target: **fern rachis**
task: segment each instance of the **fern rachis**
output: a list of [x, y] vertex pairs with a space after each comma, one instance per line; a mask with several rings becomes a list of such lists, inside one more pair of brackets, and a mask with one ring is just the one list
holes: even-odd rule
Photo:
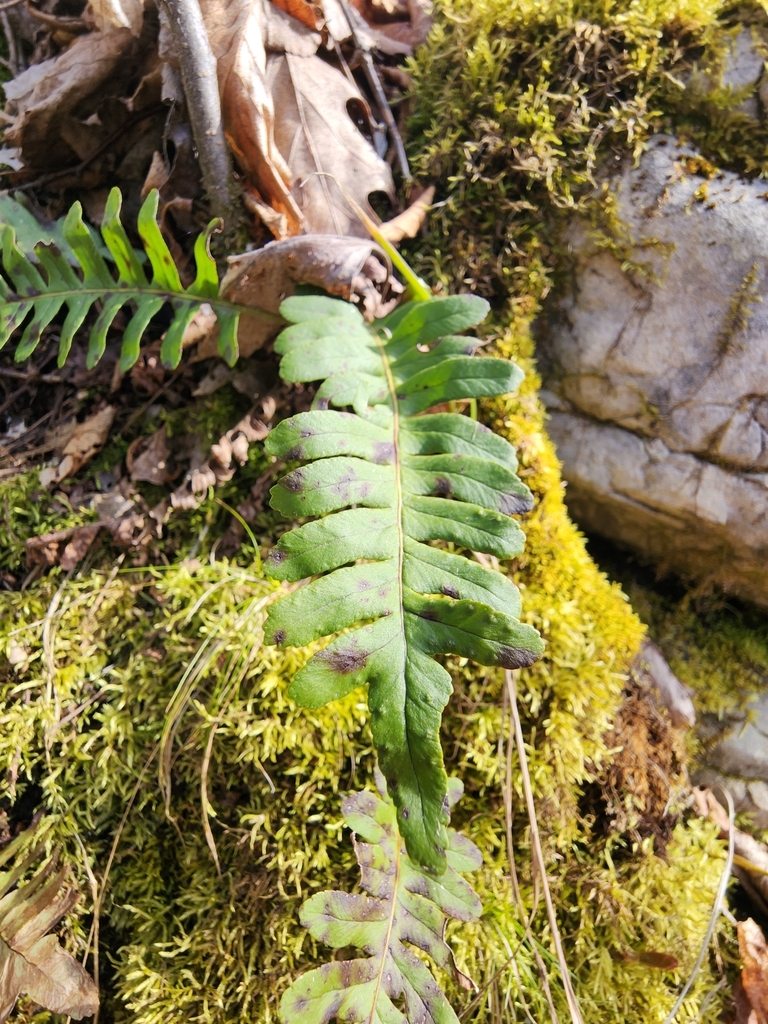
[[521, 553], [524, 536], [510, 514], [530, 508], [531, 494], [517, 476], [513, 446], [466, 416], [426, 410], [451, 400], [507, 393], [520, 383], [522, 372], [507, 360], [473, 357], [478, 341], [454, 333], [479, 323], [488, 309], [483, 299], [461, 296], [409, 303], [369, 328], [355, 308], [332, 299], [304, 296], [284, 301], [280, 313], [293, 324], [277, 338], [281, 377], [289, 381], [321, 380], [312, 411], [286, 419], [266, 440], [272, 455], [309, 462], [286, 475], [271, 491], [272, 505], [288, 517], [321, 516], [282, 536], [266, 563], [274, 577], [295, 582], [310, 576], [320, 577], [279, 601], [271, 608], [266, 626], [267, 638], [279, 645], [301, 645], [353, 626], [313, 657], [292, 681], [290, 692], [300, 705], [318, 707], [367, 682], [374, 742], [411, 859], [440, 874], [445, 868], [446, 780], [439, 738], [440, 717], [453, 689], [448, 672], [433, 659], [439, 654], [457, 654], [485, 664], [515, 667], [531, 664], [543, 650], [537, 631], [519, 621], [519, 594], [509, 579], [469, 559], [430, 545], [437, 540], [508, 559]]

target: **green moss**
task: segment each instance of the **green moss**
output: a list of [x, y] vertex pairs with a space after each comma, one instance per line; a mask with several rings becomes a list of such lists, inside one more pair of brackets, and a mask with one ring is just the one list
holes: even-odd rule
[[410, 64], [418, 100], [411, 123], [411, 156], [417, 174], [437, 185], [441, 204], [431, 217], [431, 231], [414, 251], [423, 268], [449, 288], [470, 288], [503, 304], [511, 300], [516, 308], [530, 310], [549, 287], [557, 258], [560, 226], [576, 209], [593, 218], [607, 199], [598, 182], [625, 154], [640, 154], [645, 140], [654, 132], [674, 132], [699, 147], [712, 164], [759, 176], [768, 171], [768, 129], [739, 110], [745, 94], [720, 86], [731, 40], [745, 22], [752, 23], [755, 34], [768, 23], [764, 9], [755, 3], [738, 6], [723, 0], [546, 0], [437, 0], [437, 24], [428, 42]]
[[[80, 877], [85, 899], [68, 937], [82, 951], [92, 912], [83, 849], [100, 884], [115, 846], [100, 917], [102, 981], [108, 1002], [106, 1020], [131, 1022], [275, 1020], [279, 995], [297, 971], [322, 957], [297, 921], [298, 906], [312, 890], [355, 884], [352, 848], [340, 824], [339, 794], [369, 781], [373, 765], [364, 695], [358, 692], [320, 712], [298, 711], [286, 697], [287, 681], [309, 651], [280, 653], [262, 645], [261, 621], [276, 588], [253, 566], [210, 560], [216, 522], [193, 560], [150, 569], [113, 571], [106, 547], [101, 566], [65, 581], [51, 574], [21, 592], [0, 594], [0, 640], [8, 660], [0, 663], [0, 770], [4, 804], [17, 819], [39, 804], [58, 817], [56, 832]], [[522, 587], [527, 618], [544, 632], [549, 648], [541, 663], [520, 675], [521, 702], [550, 872], [586, 1018], [605, 1022], [662, 1020], [698, 949], [722, 864], [722, 844], [697, 820], [678, 825], [664, 855], [605, 834], [582, 809], [582, 795], [608, 755], [603, 736], [621, 702], [626, 670], [644, 631], [621, 591], [596, 569], [564, 509], [558, 465], [544, 430], [528, 334], [522, 321], [496, 337], [495, 345], [524, 363], [530, 372], [520, 396], [487, 403], [481, 415], [519, 446], [522, 473], [539, 498], [525, 524], [529, 547], [513, 570]], [[509, 880], [502, 792], [508, 717], [503, 713], [499, 675], [458, 662], [453, 667], [457, 690], [443, 728], [448, 764], [468, 785], [459, 823], [482, 849], [486, 859], [476, 883], [486, 907], [480, 924], [453, 929], [459, 963], [484, 989], [470, 1019], [491, 1022], [526, 1005], [542, 1020], [547, 1008]], [[513, 832], [523, 901], [530, 913], [535, 895], [524, 810], [516, 773]], [[637, 966], [611, 961], [610, 949], [659, 950], [680, 959], [679, 972], [644, 976]], [[539, 908], [532, 929], [547, 964], [552, 963], [549, 929]], [[706, 969], [690, 999], [691, 1016], [715, 981]], [[219, 875], [202, 826], [206, 816], [220, 866]], [[471, 1001], [466, 992], [451, 991], [459, 1010]], [[701, 1019], [714, 1022], [719, 1010], [711, 1005]]]
[[[613, 247], [623, 244], [607, 198], [595, 185], [599, 163], [638, 149], [649, 132], [676, 126], [703, 147], [706, 159], [756, 173], [764, 167], [766, 129], [751, 127], [748, 146], [733, 94], [683, 92], [678, 81], [697, 64], [716, 76], [736, 14], [720, 0], [449, 0], [441, 0], [434, 35], [413, 65], [418, 100], [410, 144], [418, 173], [437, 182], [445, 200], [416, 256], [423, 273], [446, 286], [475, 289], [495, 299], [496, 319], [487, 334], [499, 351], [520, 360], [528, 375], [520, 395], [481, 405], [480, 418], [511, 438], [538, 503], [524, 523], [529, 546], [509, 572], [522, 587], [526, 619], [542, 630], [549, 646], [542, 662], [519, 675], [521, 708], [550, 878], [585, 1020], [602, 1024], [663, 1022], [698, 952], [723, 866], [724, 848], [710, 825], [686, 814], [664, 816], [663, 842], [607, 828], [592, 797], [614, 753], [605, 736], [623, 705], [627, 672], [645, 631], [620, 588], [597, 569], [565, 511], [560, 473], [538, 398], [530, 322], [553, 279], [559, 226], [578, 207]], [[298, 923], [297, 907], [312, 890], [353, 885], [357, 874], [339, 813], [339, 794], [370, 782], [373, 763], [364, 697], [359, 691], [319, 712], [298, 711], [286, 697], [287, 680], [309, 652], [278, 653], [262, 644], [261, 622], [275, 589], [243, 552], [236, 562], [216, 560], [214, 544], [227, 517], [212, 497], [196, 512], [171, 519], [166, 566], [114, 572], [106, 545], [95, 567], [65, 580], [53, 573], [20, 592], [0, 593], [0, 720], [0, 774], [5, 808], [20, 821], [38, 804], [59, 817], [56, 829], [86, 894], [68, 937], [82, 951], [92, 914], [83, 849], [100, 884], [115, 849], [99, 919], [106, 1022], [275, 1022], [280, 994], [296, 972], [323, 957]], [[442, 732], [449, 769], [467, 784], [456, 822], [480, 845], [486, 860], [475, 881], [486, 908], [479, 924], [451, 928], [459, 965], [480, 984], [479, 999], [453, 988], [454, 1004], [474, 1022], [549, 1018], [531, 942], [549, 968], [554, 997], [565, 1019], [546, 917], [538, 905], [528, 939], [510, 882], [503, 792], [509, 727], [499, 675], [458, 661], [451, 664], [456, 686]], [[680, 659], [656, 625], [679, 621], [638, 598], [638, 608], [683, 679], [703, 682], [714, 639], [686, 618]], [[534, 909], [536, 889], [520, 783], [513, 759], [512, 835], [525, 915]], [[721, 1018], [720, 967], [707, 961], [677, 1021], [713, 1022]], [[723, 675], [710, 706], [725, 706], [739, 687], [727, 660], [743, 633], [718, 634]], [[233, 507], [265, 465], [255, 445], [252, 461], [220, 494]], [[8, 517], [16, 538], [37, 530], [23, 501], [13, 501]], [[678, 959], [675, 971], [653, 970], [626, 958], [646, 951]], [[263, 513], [255, 532], [265, 544], [282, 528], [272, 513]], [[18, 539], [0, 552], [12, 569], [22, 555]], [[204, 423], [211, 436], [227, 428], [216, 410]], [[733, 939], [723, 930], [719, 949], [727, 961], [734, 956]]]

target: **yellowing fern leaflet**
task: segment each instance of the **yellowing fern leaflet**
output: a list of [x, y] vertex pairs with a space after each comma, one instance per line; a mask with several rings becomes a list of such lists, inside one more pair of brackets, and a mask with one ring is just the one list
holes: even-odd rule
[[[447, 869], [439, 879], [421, 870], [402, 848], [395, 808], [387, 796], [384, 778], [377, 772], [379, 795], [364, 791], [345, 797], [342, 806], [343, 817], [354, 832], [353, 841], [365, 896], [337, 891], [316, 893], [301, 908], [301, 920], [313, 937], [337, 949], [352, 946], [365, 952], [366, 957], [332, 962], [303, 974], [288, 990], [281, 1001], [280, 1016], [285, 1024], [324, 1024], [335, 1019], [353, 1024], [459, 1024], [456, 1016], [426, 964], [409, 948], [409, 944], [426, 952], [434, 962], [469, 986], [471, 982], [457, 971], [450, 949], [443, 938], [447, 918], [470, 922], [480, 917], [481, 901], [461, 874], [479, 868], [483, 859], [473, 842], [449, 829], [447, 836]], [[451, 806], [459, 800], [464, 788], [458, 779], [449, 780], [447, 798]], [[402, 1001], [403, 1011], [395, 1004]]]

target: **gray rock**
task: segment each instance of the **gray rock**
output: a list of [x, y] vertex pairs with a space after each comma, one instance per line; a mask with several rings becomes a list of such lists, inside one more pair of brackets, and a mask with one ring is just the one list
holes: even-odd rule
[[658, 646], [646, 639], [636, 660], [636, 674], [639, 679], [652, 687], [656, 692], [658, 703], [668, 711], [672, 725], [676, 728], [685, 729], [694, 725], [696, 721], [695, 707], [691, 698], [693, 693], [672, 671]]
[[615, 183], [618, 212], [630, 241], [620, 253], [601, 245], [583, 222], [574, 223], [566, 236], [572, 256], [572, 275], [539, 326], [539, 352], [545, 379], [545, 398], [551, 412], [550, 430], [564, 465], [568, 503], [577, 522], [684, 574], [706, 578], [743, 597], [768, 607], [768, 302], [768, 203], [765, 183], [748, 183], [727, 172], [709, 180], [696, 174], [698, 154], [668, 137], [655, 137], [637, 167], [626, 166]]

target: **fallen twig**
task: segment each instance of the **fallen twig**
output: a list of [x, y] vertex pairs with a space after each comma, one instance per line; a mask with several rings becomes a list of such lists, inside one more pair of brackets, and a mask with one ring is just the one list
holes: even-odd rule
[[229, 234], [236, 228], [236, 212], [235, 184], [224, 132], [217, 73], [217, 62], [212, 50], [198, 0], [157, 0], [167, 16], [178, 59], [189, 118], [198, 154], [204, 189], [213, 214], [225, 221]]
[[411, 181], [412, 177], [404, 145], [382, 86], [378, 71], [372, 57], [370, 45], [363, 39], [357, 29], [355, 13], [346, 0], [341, 0], [342, 7], [350, 29], [355, 46], [360, 53], [366, 78], [376, 98], [377, 104], [392, 141], [401, 173], [406, 181]]

